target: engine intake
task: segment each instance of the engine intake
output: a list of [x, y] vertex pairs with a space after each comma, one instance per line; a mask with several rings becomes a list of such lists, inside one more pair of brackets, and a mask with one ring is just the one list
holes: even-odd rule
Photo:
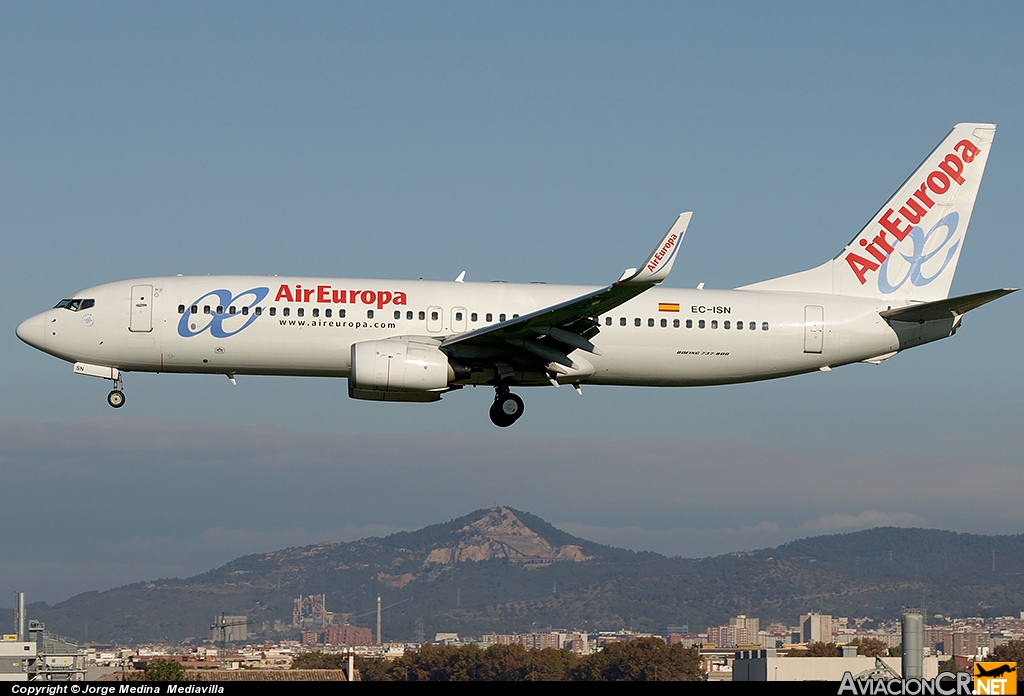
[[394, 338], [381, 340], [358, 342], [351, 346], [351, 371], [349, 379], [349, 394], [352, 398], [391, 401], [435, 401], [441, 399], [441, 394], [456, 377], [456, 371], [449, 362], [448, 356], [438, 349], [436, 342], [429, 339]]

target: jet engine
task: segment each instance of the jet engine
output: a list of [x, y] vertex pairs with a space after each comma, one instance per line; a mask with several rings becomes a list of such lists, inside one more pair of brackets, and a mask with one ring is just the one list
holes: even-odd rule
[[439, 350], [437, 342], [429, 338], [402, 337], [373, 341], [355, 342], [351, 348], [351, 371], [349, 379], [349, 397], [358, 399], [388, 401], [425, 402], [440, 400], [442, 394], [463, 370], [451, 364], [448, 356]]

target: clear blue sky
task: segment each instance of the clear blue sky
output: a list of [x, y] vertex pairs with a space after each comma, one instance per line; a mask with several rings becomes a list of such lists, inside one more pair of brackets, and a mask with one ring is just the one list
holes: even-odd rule
[[465, 269], [469, 279], [603, 284], [642, 259], [680, 210], [696, 211], [669, 286], [732, 287], [816, 265], [837, 252], [956, 122], [974, 120], [1000, 126], [953, 287], [956, 294], [1021, 284], [1024, 117], [1023, 5], [1016, 3], [585, 3], [3, 4], [0, 8], [0, 220], [4, 300], [0, 308], [0, 472], [3, 477], [5, 533], [0, 541], [0, 604], [17, 588], [49, 601], [134, 580], [198, 572], [242, 553], [417, 527], [498, 503], [531, 511], [574, 533], [615, 544], [694, 556], [757, 547], [812, 534], [894, 523], [988, 533], [1021, 532], [1022, 299], [1013, 295], [967, 316], [958, 336], [888, 361], [762, 384], [673, 390], [610, 388], [528, 390], [526, 417], [506, 432], [486, 419], [489, 391], [468, 389], [429, 406], [351, 402], [341, 380], [212, 377], [128, 375], [128, 406], [115, 413], [105, 405], [106, 385], [18, 342], [16, 324], [85, 286], [136, 276], [227, 273], [450, 279]]

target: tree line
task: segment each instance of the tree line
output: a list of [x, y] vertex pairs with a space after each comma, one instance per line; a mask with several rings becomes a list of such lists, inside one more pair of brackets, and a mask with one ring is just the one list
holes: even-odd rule
[[[408, 651], [401, 657], [394, 660], [356, 657], [355, 663], [360, 679], [366, 681], [699, 681], [707, 678], [697, 648], [685, 648], [679, 644], [669, 646], [658, 638], [642, 638], [633, 641], [610, 643], [596, 653], [581, 656], [569, 650], [550, 648], [529, 650], [519, 645], [493, 645], [485, 649], [477, 645], [451, 646], [427, 644], [417, 651]], [[314, 652], [297, 656], [293, 662], [292, 669], [344, 669], [347, 664], [347, 656]]]

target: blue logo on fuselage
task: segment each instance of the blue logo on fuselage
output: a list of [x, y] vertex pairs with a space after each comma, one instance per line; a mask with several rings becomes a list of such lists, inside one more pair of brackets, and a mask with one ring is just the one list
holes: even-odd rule
[[[196, 299], [191, 306], [198, 308], [205, 299], [213, 297], [217, 298], [219, 304], [208, 313], [191, 313], [191, 307], [187, 307], [178, 324], [178, 334], [186, 338], [196, 336], [208, 330], [214, 338], [225, 338], [235, 335], [249, 326], [260, 316], [254, 312], [238, 314], [229, 314], [229, 307], [235, 307], [239, 302], [243, 308], [252, 309], [269, 294], [269, 287], [256, 287], [232, 296], [231, 291], [224, 289], [213, 290]], [[244, 323], [230, 330], [225, 329], [224, 322], [236, 319], [245, 319]], [[199, 328], [199, 321], [207, 322]], [[242, 301], [248, 301], [247, 305]]]

